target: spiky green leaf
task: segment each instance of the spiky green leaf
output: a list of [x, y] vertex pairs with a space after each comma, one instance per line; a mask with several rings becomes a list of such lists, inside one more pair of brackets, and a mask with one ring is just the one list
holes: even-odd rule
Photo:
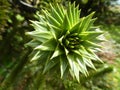
[[97, 18], [92, 19], [92, 17], [94, 14], [94, 12], [87, 16], [82, 18], [80, 18], [80, 14], [81, 10], [79, 10], [79, 6], [77, 6], [76, 8], [75, 3], [71, 4], [69, 3], [65, 11], [65, 9], [62, 5], [56, 4], [58, 5], [54, 5], [50, 4], [50, 6], [51, 10], [43, 10], [43, 15], [38, 15], [38, 17], [39, 21], [31, 21], [32, 23], [33, 28], [34, 26], [35, 31], [28, 32], [27, 35], [31, 36], [33, 39], [32, 41], [27, 44], [25, 44], [34, 48], [34, 49], [31, 55], [32, 56], [31, 61], [38, 60], [42, 62], [40, 63], [44, 66], [43, 73], [44, 74], [48, 71], [54, 67], [60, 68], [61, 76], [61, 78], [64, 78], [69, 72], [71, 76], [79, 82], [80, 78], [79, 77], [80, 74], [85, 74], [83, 75], [88, 76], [88, 68], [91, 68], [95, 70], [95, 66], [94, 65], [93, 60], [96, 61], [102, 62], [96, 54], [95, 52], [101, 47], [99, 44], [96, 44], [101, 41], [99, 36], [103, 33], [99, 30], [96, 30], [96, 27], [93, 27], [93, 24], [96, 19]]

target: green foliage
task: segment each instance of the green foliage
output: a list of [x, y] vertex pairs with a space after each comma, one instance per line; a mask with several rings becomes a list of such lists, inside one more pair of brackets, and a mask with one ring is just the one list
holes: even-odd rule
[[7, 26], [7, 22], [6, 24], [7, 20], [8, 19], [10, 18], [7, 16], [7, 15], [9, 11], [9, 6], [10, 6], [8, 2], [7, 1], [7, 0], [2, 1], [4, 0], [0, 0], [0, 41], [2, 38], [1, 33], [5, 32], [5, 28], [3, 27]]
[[95, 16], [99, 17], [97, 18], [101, 20], [102, 18], [104, 21], [105, 18], [104, 19], [104, 15], [105, 17], [111, 15], [112, 14], [113, 14], [109, 9], [108, 7], [110, 6], [112, 1], [117, 1], [115, 0], [67, 0], [69, 1], [73, 2], [71, 3], [76, 2], [76, 6], [79, 5], [79, 9], [81, 9], [82, 15], [83, 16], [87, 15], [94, 11], [95, 13], [96, 11]]
[[[111, 14], [104, 9], [108, 6], [107, 2], [111, 0], [102, 0], [102, 5], [100, 4], [101, 0], [92, 0], [94, 2], [90, 4], [89, 3], [90, 0], [75, 0], [80, 3], [78, 8], [82, 8], [82, 12], [76, 7], [74, 12], [81, 12], [80, 19], [78, 13], [73, 15], [69, 13], [72, 12], [73, 14], [73, 6], [69, 8], [68, 0], [22, 0], [28, 5], [32, 5], [32, 9], [36, 7], [39, 12], [39, 15], [35, 15], [34, 13], [31, 13], [31, 8], [25, 8], [19, 3], [19, 0], [0, 0], [0, 90], [57, 90], [112, 90], [120, 90], [119, 85], [120, 80], [119, 75], [120, 75], [119, 64], [119, 57], [115, 63], [111, 65], [114, 67], [114, 72], [108, 73], [111, 68], [108, 67], [106, 68], [102, 66], [100, 68], [98, 63], [97, 65], [91, 56], [92, 55], [88, 55], [88, 52], [84, 53], [83, 48], [81, 52], [82, 56], [85, 54], [86, 57], [90, 56], [92, 59], [88, 62], [82, 62], [86, 64], [84, 66], [82, 63], [82, 69], [75, 70], [78, 67], [80, 67], [76, 62], [70, 59], [74, 64], [75, 69], [72, 68], [71, 65], [66, 58], [58, 58], [67, 55], [63, 55], [69, 53], [75, 49], [76, 51], [79, 46], [77, 42], [79, 42], [83, 39], [87, 40], [89, 37], [96, 45], [96, 37], [100, 35], [102, 31], [95, 32], [94, 34], [94, 29], [89, 29], [93, 27], [91, 26], [87, 28], [87, 22], [94, 22], [94, 19], [92, 19], [92, 14], [89, 15], [87, 14], [93, 11], [97, 11], [95, 15], [97, 15], [103, 18], [103, 20], [97, 18], [97, 22], [99, 22], [99, 25], [106, 21], [105, 23], [109, 23], [109, 25], [103, 24], [103, 30], [107, 30], [110, 34], [112, 38], [117, 42], [114, 44], [117, 48], [118, 58], [120, 54], [119, 51], [119, 44], [116, 45], [119, 41], [119, 26], [111, 25], [110, 24], [114, 23], [119, 25], [119, 14], [115, 10], [115, 14]], [[34, 34], [30, 35], [34, 39], [29, 43], [34, 49], [37, 45], [41, 45], [44, 41], [49, 39], [50, 42], [56, 40], [55, 42], [52, 42], [52, 44], [59, 43], [59, 47], [62, 42], [60, 49], [56, 48], [51, 48], [48, 50], [55, 50], [53, 51], [45, 51], [37, 49], [31, 53], [30, 48], [26, 49], [23, 45], [31, 39], [25, 35], [25, 32], [32, 31], [34, 26], [35, 31], [28, 33], [30, 34], [34, 32]], [[84, 27], [80, 27], [81, 29], [85, 27], [88, 29], [78, 37], [75, 35], [71, 35], [71, 33], [75, 33], [78, 30], [79, 24], [84, 25]], [[45, 70], [45, 67], [51, 65], [52, 61], [55, 61], [58, 56], [57, 64], [50, 68], [47, 73], [43, 74], [43, 70]], [[79, 70], [80, 78], [79, 76], [81, 84], [72, 79], [69, 70], [74, 71], [74, 78], [76, 79]], [[60, 4], [60, 10], [57, 8], [56, 3], [57, 3], [64, 5], [63, 9], [62, 9]], [[90, 69], [90, 65], [94, 64], [96, 68], [96, 72], [94, 69]], [[87, 69], [85, 73], [89, 73], [89, 76], [84, 76], [84, 73], [82, 75], [81, 70], [82, 72]], [[32, 58], [33, 62], [29, 62], [28, 55], [30, 52], [31, 54], [30, 58]], [[31, 19], [33, 27], [29, 25]], [[75, 19], [76, 17], [79, 19], [77, 25], [76, 23], [77, 19]], [[38, 31], [41, 30], [42, 34], [39, 35]], [[51, 59], [50, 63], [44, 61]], [[50, 47], [54, 46], [46, 42]], [[67, 50], [62, 47], [63, 43]], [[88, 48], [96, 49], [89, 44], [91, 46]], [[10, 5], [8, 1], [13, 1]], [[60, 67], [62, 72], [60, 76], [60, 74]], [[58, 23], [62, 24], [61, 28]], [[51, 2], [53, 6], [49, 6]], [[34, 21], [37, 19], [34, 17], [37, 17], [38, 21]], [[79, 44], [83, 46], [83, 42]], [[87, 43], [84, 47], [88, 47]], [[66, 75], [69, 79], [65, 79]], [[61, 10], [64, 10], [60, 15]], [[70, 33], [65, 33], [70, 30]], [[60, 36], [59, 41], [57, 36]], [[64, 79], [59, 78], [63, 76]], [[59, 34], [59, 28], [61, 29]], [[60, 32], [64, 30], [66, 32]], [[54, 38], [51, 41], [50, 38]], [[91, 30], [92, 32], [87, 33]], [[33, 1], [38, 1], [34, 3]], [[62, 14], [63, 16], [65, 18], [62, 18]], [[82, 17], [86, 15], [89, 16]], [[82, 39], [79, 37], [84, 37]], [[74, 55], [73, 53], [70, 57]], [[68, 64], [66, 67], [66, 62]], [[73, 38], [75, 39], [70, 39]], [[44, 49], [46, 48], [41, 48]]]
[[[1, 84], [4, 88], [4, 84], [3, 86], [4, 82], [7, 83], [5, 86], [8, 88], [7, 86], [9, 86], [8, 84], [12, 84], [14, 84], [10, 82], [13, 82], [16, 76], [16, 71], [19, 72], [20, 72], [22, 68], [22, 64], [20, 67], [19, 65], [19, 69], [16, 69], [16, 64], [18, 65], [22, 59], [22, 55], [24, 55], [25, 49], [24, 44], [28, 39], [25, 35], [25, 33], [24, 35], [25, 30], [32, 30], [30, 29], [32, 28], [28, 27], [28, 23], [26, 17], [24, 16], [23, 15], [18, 8], [16, 8], [11, 5], [10, 6], [7, 0], [0, 0], [0, 19], [1, 17], [0, 22], [0, 35], [2, 38], [0, 40], [0, 71], [0, 86]], [[2, 84], [1, 83], [1, 82], [3, 83], [3, 84]], [[23, 65], [24, 67], [24, 64]], [[1, 86], [0, 87], [3, 87]]]
[[[80, 73], [86, 75], [84, 76], [88, 76], [88, 72], [87, 68], [89, 67], [95, 70], [94, 63], [93, 65], [92, 61], [98, 61], [102, 62], [97, 56], [94, 52], [95, 51], [100, 47], [96, 42], [100, 42], [101, 40], [97, 37], [102, 34], [102, 31], [97, 31], [97, 29], [92, 27], [93, 23], [94, 23], [95, 19], [92, 19], [93, 13], [85, 17], [81, 18], [79, 18], [80, 14], [80, 9], [79, 11], [78, 7], [75, 7], [75, 2], [73, 5], [69, 4], [67, 11], [66, 9], [65, 11], [61, 5], [52, 6], [51, 4], [51, 11], [43, 11], [44, 13], [44, 15], [38, 15], [39, 19], [39, 21], [32, 21], [32, 24], [35, 29], [35, 31], [29, 32], [27, 32], [27, 35], [30, 35], [33, 39], [32, 41], [27, 44], [28, 45], [34, 48], [33, 53], [35, 53], [31, 59], [31, 61], [38, 60], [42, 60], [42, 62], [41, 64], [45, 65], [44, 68], [43, 73], [45, 73], [54, 67], [60, 65], [61, 77], [62, 78], [66, 76], [69, 70], [71, 76], [79, 82], [79, 75]], [[48, 56], [44, 59], [43, 60], [45, 52], [46, 53], [48, 53]]]
[[[1, 20], [0, 25], [3, 25], [4, 25], [6, 20], [7, 20], [8, 16], [7, 15], [9, 8], [10, 5], [9, 4], [7, 1], [7, 0], [2, 1], [4, 0], [0, 0], [0, 22]], [[2, 26], [0, 26], [0, 27], [1, 27]]]

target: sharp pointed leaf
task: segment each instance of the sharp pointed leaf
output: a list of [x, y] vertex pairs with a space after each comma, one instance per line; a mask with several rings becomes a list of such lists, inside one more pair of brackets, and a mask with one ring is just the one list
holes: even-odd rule
[[56, 41], [53, 39], [51, 39], [49, 40], [44, 43], [40, 45], [35, 48], [36, 49], [47, 51], [51, 51], [55, 50], [55, 48], [57, 45]]
[[76, 59], [80, 67], [80, 72], [86, 76], [88, 76], [88, 73], [87, 68], [82, 58], [83, 57], [80, 57]]
[[64, 58], [66, 57], [62, 55], [61, 57], [60, 55], [60, 65], [61, 75], [61, 79], [63, 77], [66, 70], [68, 66], [68, 63], [66, 58]]
[[32, 24], [31, 24], [34, 28], [36, 31], [42, 31], [40, 32], [45, 31], [49, 31], [47, 30], [46, 21], [44, 24], [40, 22], [36, 21], [31, 21]]
[[96, 69], [92, 62], [89, 58], [84, 58], [83, 56], [83, 60], [86, 65], [91, 68], [95, 70], [96, 70]]
[[43, 75], [44, 74], [56, 65], [59, 61], [59, 57], [58, 57], [56, 58], [55, 58], [51, 60], [48, 59], [44, 69], [43, 71]]
[[50, 39], [51, 37], [52, 39], [52, 36], [50, 32], [41, 32], [37, 31], [33, 31], [31, 32], [27, 32], [26, 35], [28, 35], [37, 40], [41, 42], [45, 42], [45, 41]]
[[91, 19], [94, 14], [94, 12], [92, 13], [86, 17], [83, 17], [80, 25], [79, 32], [78, 33], [86, 31], [90, 23]]
[[52, 7], [51, 14], [61, 25], [63, 22], [63, 18], [62, 17], [57, 10], [60, 10], [56, 8], [54, 8], [50, 3], [51, 9]]
[[33, 48], [34, 48], [41, 44], [41, 42], [33, 39], [34, 40], [32, 40], [26, 44], [25, 45], [25, 46], [29, 46]]
[[[51, 59], [52, 59], [61, 55], [64, 54], [64, 51], [61, 49], [62, 48], [60, 45], [57, 45], [56, 49], [55, 50], [52, 56], [51, 56]], [[60, 47], [61, 47], [61, 48]]]

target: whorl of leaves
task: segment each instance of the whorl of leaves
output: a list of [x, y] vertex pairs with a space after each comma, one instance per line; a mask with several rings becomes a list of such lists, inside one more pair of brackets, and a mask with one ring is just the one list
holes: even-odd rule
[[43, 10], [44, 15], [38, 15], [39, 19], [39, 21], [31, 21], [32, 23], [33, 28], [34, 26], [35, 31], [25, 33], [28, 35], [32, 37], [33, 39], [26, 45], [33, 47], [34, 49], [31, 55], [32, 55], [31, 61], [37, 60], [41, 61], [41, 64], [44, 64], [44, 68], [43, 73], [45, 73], [54, 67], [58, 67], [59, 66], [61, 74], [61, 78], [62, 78], [70, 73], [71, 76], [79, 82], [79, 76], [80, 74], [84, 74], [86, 77], [88, 74], [88, 69], [86, 68], [91, 68], [95, 70], [96, 69], [93, 63], [93, 61], [98, 61], [102, 62], [95, 53], [101, 46], [100, 46], [97, 44], [95, 44], [102, 41], [97, 37], [102, 34], [102, 31], [97, 31], [95, 27], [93, 27], [93, 24], [96, 19], [97, 18], [92, 19], [92, 17], [94, 14], [94, 12], [87, 16], [82, 18], [80, 18], [80, 11], [77, 6], [76, 8], [75, 6], [75, 2], [74, 4], [70, 4], [70, 2], [67, 9], [64, 9], [62, 5], [51, 5], [51, 11]]

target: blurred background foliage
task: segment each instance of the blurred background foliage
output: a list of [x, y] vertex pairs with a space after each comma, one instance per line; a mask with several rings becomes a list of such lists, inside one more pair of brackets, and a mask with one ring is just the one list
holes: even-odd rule
[[[114, 2], [118, 1], [116, 0], [0, 0], [0, 86], [6, 79], [6, 77], [9, 81], [13, 81], [10, 86], [9, 88], [5, 85], [4, 85], [6, 89], [3, 90], [59, 90], [120, 90], [120, 64], [120, 37], [119, 39], [120, 33], [120, 10], [120, 4]], [[32, 29], [34, 28], [30, 26], [30, 21], [28, 20], [35, 20], [39, 17], [36, 17], [36, 12], [38, 12], [42, 15], [41, 11], [42, 9], [46, 9], [50, 10], [49, 7], [49, 3], [53, 3], [54, 4], [59, 3], [63, 5], [67, 8], [69, 2], [73, 3], [74, 1], [76, 2], [76, 6], [79, 5], [79, 9], [81, 9], [82, 13], [81, 17], [85, 16], [94, 11], [96, 12], [95, 16], [93, 16], [98, 18], [96, 22], [95, 21], [95, 25], [99, 25], [101, 29], [106, 32], [105, 33], [104, 35], [107, 39], [107, 41], [102, 43], [103, 47], [103, 51], [97, 54], [104, 60], [105, 64], [104, 66], [100, 64], [95, 66], [99, 67], [98, 68], [98, 72], [96, 72], [90, 71], [90, 77], [86, 78], [82, 76], [80, 77], [85, 79], [81, 80], [81, 83], [79, 84], [74, 81], [66, 81], [68, 80], [63, 81], [59, 78], [59, 74], [56, 72], [52, 74], [52, 75], [48, 73], [47, 75], [43, 76], [38, 76], [42, 73], [40, 71], [41, 67], [38, 62], [30, 63], [28, 63], [29, 61], [28, 57], [31, 52], [31, 48], [25, 46], [25, 42], [26, 43], [30, 40], [25, 34], [25, 32], [34, 30]], [[7, 77], [11, 75], [11, 78], [7, 78]]]

